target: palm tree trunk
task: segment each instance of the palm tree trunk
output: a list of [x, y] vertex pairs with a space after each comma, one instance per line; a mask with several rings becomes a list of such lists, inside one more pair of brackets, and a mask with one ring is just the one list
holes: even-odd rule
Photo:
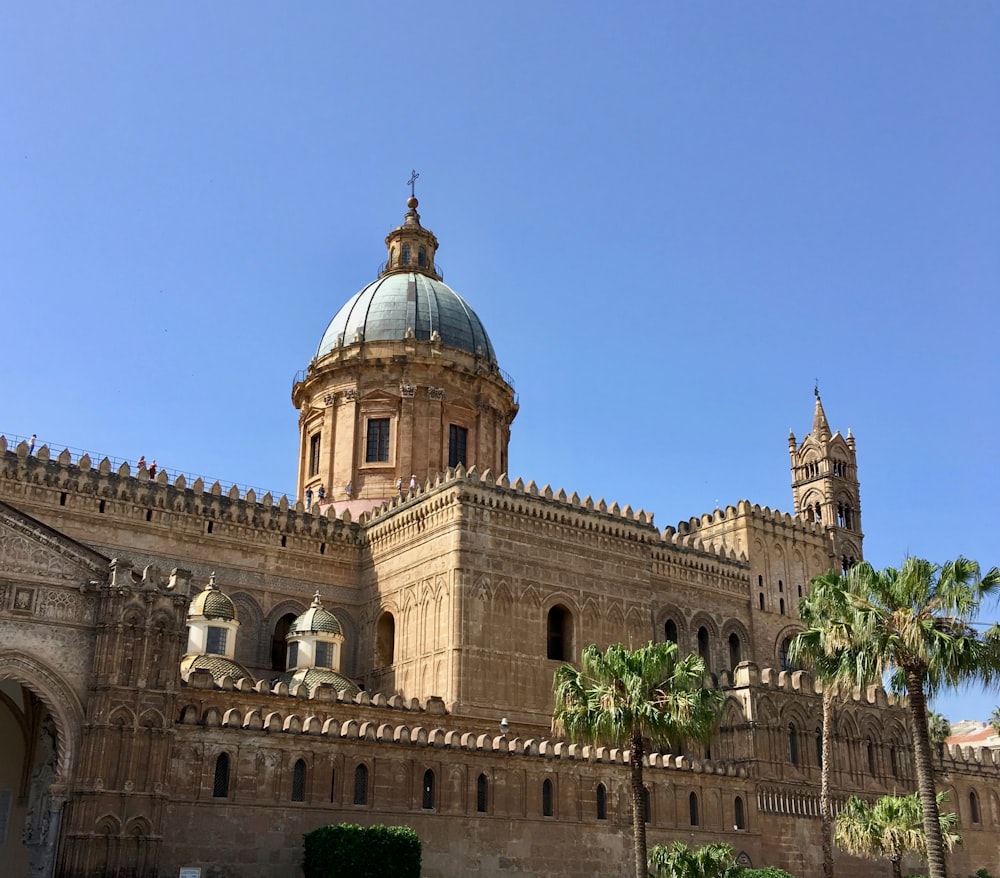
[[914, 758], [921, 804], [930, 878], [947, 878], [944, 850], [933, 772], [931, 747], [927, 719], [926, 701], [923, 686], [923, 677], [918, 671], [906, 669], [906, 681], [909, 706], [913, 728]]
[[834, 702], [834, 697], [831, 684], [826, 684], [823, 693], [823, 708], [821, 752], [821, 792], [820, 796], [823, 867], [824, 878], [833, 878], [833, 824], [830, 797], [830, 764], [832, 749], [832, 733]]
[[647, 855], [647, 846], [645, 828], [644, 788], [643, 777], [643, 745], [641, 735], [633, 732], [631, 741], [630, 764], [632, 804], [633, 838], [635, 865], [635, 878], [647, 878], [648, 874]]
[[895, 858], [891, 860], [893, 878], [902, 878], [901, 865], [901, 859]]

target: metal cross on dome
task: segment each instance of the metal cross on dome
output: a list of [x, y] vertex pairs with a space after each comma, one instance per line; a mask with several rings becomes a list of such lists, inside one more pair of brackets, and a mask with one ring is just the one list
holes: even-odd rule
[[411, 197], [415, 197], [415, 181], [420, 177], [419, 173], [414, 170], [411, 171], [411, 176], [407, 182], [411, 187]]

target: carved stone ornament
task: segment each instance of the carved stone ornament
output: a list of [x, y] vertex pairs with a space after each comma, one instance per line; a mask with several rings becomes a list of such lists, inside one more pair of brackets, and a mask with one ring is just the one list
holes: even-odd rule
[[416, 390], [416, 385], [408, 384], [400, 384], [400, 393], [403, 398], [414, 398]]
[[444, 399], [444, 389], [439, 387], [428, 387], [427, 391], [428, 399], [440, 401]]
[[323, 395], [322, 400], [325, 406], [331, 406], [335, 405], [338, 396], [334, 393], [328, 393]]
[[360, 391], [356, 388], [351, 388], [344, 391], [342, 395], [342, 399], [344, 402], [355, 401], [360, 398]]
[[33, 588], [19, 586], [15, 588], [12, 608], [13, 612], [20, 613], [30, 614], [34, 612], [35, 596], [35, 589]]

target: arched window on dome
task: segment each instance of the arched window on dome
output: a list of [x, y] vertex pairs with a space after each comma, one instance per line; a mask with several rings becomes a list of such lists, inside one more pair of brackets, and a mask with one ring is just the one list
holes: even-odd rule
[[730, 660], [730, 666], [733, 671], [742, 660], [742, 646], [738, 634], [732, 632], [728, 637]]
[[226, 656], [227, 637], [228, 633], [227, 628], [216, 626], [209, 626], [207, 631], [206, 652], [208, 654]]
[[697, 638], [699, 656], [703, 659], [707, 670], [711, 670], [710, 639], [708, 629], [703, 626], [698, 629]]
[[678, 643], [678, 630], [676, 622], [672, 619], [666, 619], [664, 626], [664, 635], [666, 641], [676, 644]]
[[379, 618], [376, 628], [376, 648], [375, 663], [376, 667], [386, 667], [392, 665], [394, 661], [395, 633], [395, 625], [394, 618], [391, 612], [384, 612]]
[[291, 801], [296, 802], [305, 802], [306, 774], [306, 765], [304, 760], [300, 759], [295, 762], [293, 770], [292, 781]]
[[487, 813], [488, 809], [488, 779], [486, 775], [482, 773], [478, 776], [477, 785], [477, 813]]
[[435, 776], [433, 770], [427, 769], [424, 774], [422, 788], [422, 808], [426, 810], [432, 810], [435, 806]]
[[404, 244], [402, 247], [401, 265], [411, 265], [411, 246], [408, 244]]
[[218, 755], [215, 764], [213, 786], [213, 797], [220, 798], [224, 798], [228, 797], [229, 784], [230, 764], [228, 753], [223, 752]]
[[298, 641], [293, 641], [288, 643], [287, 652], [286, 670], [292, 670], [298, 668], [298, 657], [299, 645]]
[[418, 265], [421, 267], [427, 267], [428, 262], [427, 257], [426, 249], [422, 246], [418, 250]]
[[607, 820], [607, 789], [603, 783], [599, 783], [596, 790], [596, 811], [598, 820]]
[[294, 613], [287, 613], [280, 618], [275, 625], [272, 641], [271, 662], [272, 670], [283, 671], [287, 670], [287, 636], [289, 628], [296, 617]]
[[566, 661], [572, 660], [572, 615], [566, 607], [561, 605], [555, 605], [549, 611], [547, 617], [547, 658], [551, 660]]

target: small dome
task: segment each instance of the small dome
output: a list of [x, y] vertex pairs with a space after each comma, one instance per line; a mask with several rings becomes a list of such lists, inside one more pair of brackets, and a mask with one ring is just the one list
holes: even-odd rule
[[306, 668], [284, 673], [273, 680], [273, 684], [282, 683], [288, 684], [290, 689], [297, 685], [305, 685], [311, 693], [318, 685], [326, 683], [332, 685], [337, 692], [343, 692], [348, 697], [352, 698], [360, 691], [357, 685], [333, 670], [325, 668]]
[[410, 337], [420, 341], [430, 341], [435, 332], [443, 345], [463, 350], [474, 355], [479, 354], [495, 365], [496, 355], [482, 322], [470, 306], [446, 284], [423, 273], [403, 271], [384, 275], [366, 286], [343, 306], [328, 326], [317, 349], [317, 359], [338, 347], [351, 345], [361, 341], [400, 341]]
[[223, 656], [211, 654], [189, 655], [183, 657], [180, 664], [180, 671], [182, 679], [186, 682], [193, 671], [198, 670], [208, 670], [216, 682], [227, 676], [232, 677], [235, 683], [242, 679], [249, 680], [251, 684], [255, 682], [253, 676], [240, 664]]
[[288, 636], [310, 634], [332, 634], [339, 635], [343, 634], [341, 626], [335, 615], [322, 607], [318, 590], [310, 607], [292, 622], [287, 632]]
[[237, 619], [236, 609], [231, 599], [220, 591], [216, 583], [215, 573], [213, 572], [205, 589], [196, 595], [189, 606], [188, 618], [197, 617], [202, 617], [227, 621], [233, 621]]

